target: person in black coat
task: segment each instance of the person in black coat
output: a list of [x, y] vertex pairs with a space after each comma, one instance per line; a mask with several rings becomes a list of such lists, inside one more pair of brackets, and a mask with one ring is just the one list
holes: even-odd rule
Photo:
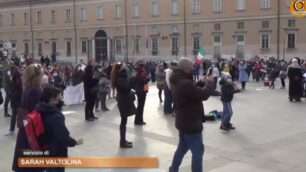
[[[128, 117], [135, 114], [136, 110], [134, 103], [135, 99], [135, 96], [131, 89], [132, 88], [131, 83], [128, 77], [128, 70], [126, 66], [122, 66], [120, 67], [116, 67], [113, 73], [112, 78], [112, 82], [114, 82], [114, 85], [117, 91], [117, 98], [116, 98], [118, 105], [119, 110], [121, 119], [120, 128], [120, 147], [123, 148], [132, 148], [132, 142], [128, 142], [126, 139], [126, 126]], [[120, 64], [115, 64], [118, 65]]]
[[292, 66], [291, 64], [288, 68], [288, 72], [289, 84], [289, 100], [292, 101], [294, 99], [299, 102], [301, 101], [303, 87], [302, 86], [303, 75], [302, 70], [297, 59], [294, 58], [292, 61]]
[[98, 84], [98, 80], [97, 76], [94, 76], [94, 68], [92, 65], [88, 65], [85, 69], [85, 73], [83, 81], [84, 83], [84, 91], [86, 104], [85, 107], [85, 120], [88, 121], [93, 121], [98, 118], [96, 116], [95, 118], [93, 111], [97, 94], [98, 89], [97, 84]]
[[203, 162], [204, 147], [202, 135], [203, 125], [203, 120], [204, 110], [202, 101], [207, 100], [214, 91], [214, 82], [212, 76], [208, 77], [208, 79], [201, 81], [197, 84], [193, 82], [193, 63], [191, 59], [184, 57], [179, 60], [178, 69], [174, 70], [170, 78], [171, 88], [173, 94], [175, 116], [175, 125], [179, 132], [179, 143], [176, 151], [174, 155], [171, 167], [169, 168], [169, 172], [177, 172], [185, 154], [186, 154], [189, 149], [192, 153], [192, 171], [204, 171], [202, 166]]
[[4, 115], [5, 117], [9, 117], [11, 116], [8, 112], [8, 106], [11, 101], [12, 92], [15, 90], [12, 90], [12, 76], [11, 69], [14, 65], [11, 60], [10, 65], [4, 72], [4, 77], [3, 75], [4, 83], [4, 89], [6, 96], [5, 95], [4, 108]]
[[[40, 100], [40, 103], [36, 106], [36, 111], [40, 113], [42, 117], [43, 125], [44, 123], [45, 133], [39, 139], [41, 145], [46, 145], [49, 152], [49, 157], [68, 157], [68, 147], [73, 147], [77, 145], [83, 144], [83, 139], [81, 138], [76, 140], [70, 136], [70, 133], [67, 128], [65, 124], [65, 116], [61, 113], [60, 109], [61, 108], [57, 105], [61, 103], [61, 90], [51, 85], [47, 85], [43, 90]], [[47, 172], [64, 172], [65, 170], [64, 168], [60, 168], [54, 169], [46, 169]]]
[[146, 98], [146, 97], [148, 90], [148, 83], [150, 80], [147, 72], [145, 69], [144, 64], [138, 64], [137, 68], [136, 66], [137, 74], [132, 78], [133, 86], [133, 87], [136, 92], [138, 102], [136, 115], [135, 117], [134, 124], [137, 125], [144, 125], [146, 124], [143, 119], [143, 115]]
[[21, 75], [17, 67], [16, 66], [12, 66], [10, 71], [11, 71], [12, 78], [11, 89], [13, 90], [11, 94], [11, 102], [12, 114], [9, 133], [5, 136], [8, 136], [13, 135], [15, 130], [17, 113], [17, 109], [20, 105], [21, 104], [22, 90], [22, 84]]

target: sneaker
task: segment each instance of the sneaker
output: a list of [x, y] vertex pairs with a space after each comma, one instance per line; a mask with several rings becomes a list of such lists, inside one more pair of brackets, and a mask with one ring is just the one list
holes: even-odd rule
[[8, 133], [4, 135], [7, 136], [11, 136], [15, 134], [13, 133], [15, 132], [11, 131]]

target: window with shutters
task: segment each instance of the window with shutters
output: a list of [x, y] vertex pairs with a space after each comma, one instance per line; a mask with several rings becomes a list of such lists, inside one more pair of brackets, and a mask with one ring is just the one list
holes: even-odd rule
[[267, 9], [271, 8], [271, 0], [261, 0], [261, 9]]
[[29, 22], [28, 13], [24, 13], [24, 25], [28, 25]]
[[269, 27], [269, 21], [262, 21], [262, 27], [261, 25], [262, 29], [268, 29]]
[[179, 13], [179, 4], [178, 0], [172, 0], [171, 5], [171, 14], [174, 15], [178, 15]]
[[16, 17], [14, 13], [12, 13], [11, 16], [11, 25], [16, 25]]
[[261, 49], [269, 49], [270, 47], [270, 35], [268, 33], [264, 33], [262, 34], [261, 35]]
[[237, 29], [242, 30], [240, 29], [244, 29], [244, 22], [238, 22], [237, 25]]
[[246, 0], [236, 0], [236, 7], [237, 11], [242, 11], [246, 10]]
[[296, 34], [294, 33], [289, 33], [287, 36], [287, 48], [292, 49], [296, 48]]
[[104, 19], [104, 8], [101, 6], [97, 8], [97, 19], [100, 20]]
[[200, 6], [200, 0], [193, 0], [193, 13], [196, 14], [200, 14], [201, 10], [199, 9], [201, 9]]
[[291, 19], [289, 20], [288, 21], [288, 27], [292, 28], [296, 27], [296, 20], [295, 19]]
[[71, 55], [71, 41], [67, 41], [66, 44], [66, 48], [67, 56], [70, 57]]
[[138, 3], [134, 3], [133, 6], [133, 17], [135, 18], [140, 17], [140, 11], [139, 4]]
[[71, 21], [71, 13], [70, 9], [66, 9], [65, 20], [67, 21]]
[[155, 0], [152, 4], [152, 16], [158, 16], [159, 14], [159, 8], [157, 0], [156, 2]]
[[51, 23], [55, 23], [56, 21], [56, 12], [55, 11], [51, 11]]
[[200, 48], [200, 36], [194, 36], [193, 39], [193, 54], [196, 55], [197, 55]]
[[220, 31], [221, 29], [221, 24], [220, 23], [216, 23], [215, 25], [214, 23], [214, 30], [216, 31]]
[[157, 56], [159, 52], [158, 42], [158, 38], [154, 37], [152, 39], [152, 54], [153, 56]]
[[87, 52], [87, 42], [88, 41], [84, 40], [82, 42], [82, 54], [86, 54]]
[[222, 12], [222, 0], [214, 0], [214, 12]]
[[115, 18], [117, 19], [121, 18], [121, 7], [118, 3], [116, 6], [115, 4]]

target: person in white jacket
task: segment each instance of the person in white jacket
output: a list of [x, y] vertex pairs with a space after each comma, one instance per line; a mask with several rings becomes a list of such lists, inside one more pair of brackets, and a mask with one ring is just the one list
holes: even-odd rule
[[164, 108], [164, 113], [165, 115], [172, 114], [173, 112], [173, 102], [172, 95], [171, 91], [170, 78], [173, 72], [173, 71], [177, 66], [177, 62], [174, 62], [174, 61], [170, 63], [170, 67], [165, 70], [165, 76], [164, 93], [165, 97]]
[[208, 75], [210, 76], [212, 75], [214, 79], [214, 85], [215, 83], [214, 87], [215, 85], [214, 89], [216, 90], [219, 76], [220, 76], [220, 72], [218, 68], [215, 63], [214, 61], [211, 66], [208, 70]]

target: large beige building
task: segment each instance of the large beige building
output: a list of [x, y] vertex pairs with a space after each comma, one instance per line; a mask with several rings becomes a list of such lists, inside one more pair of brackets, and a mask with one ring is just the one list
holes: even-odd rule
[[226, 58], [237, 57], [251, 58], [257, 55], [264, 57], [275, 57], [288, 59], [295, 56], [306, 57], [306, 19], [298, 19], [292, 16], [289, 10], [290, 0], [0, 0], [0, 49], [9, 48], [18, 55], [31, 54], [35, 56], [57, 54], [57, 59], [73, 61], [77, 61], [81, 58], [91, 58], [95, 59], [108, 58], [114, 60], [134, 60], [138, 58], [144, 58], [160, 60], [165, 59], [173, 59], [183, 56], [195, 57], [200, 47], [205, 47], [207, 58], [218, 57]]

